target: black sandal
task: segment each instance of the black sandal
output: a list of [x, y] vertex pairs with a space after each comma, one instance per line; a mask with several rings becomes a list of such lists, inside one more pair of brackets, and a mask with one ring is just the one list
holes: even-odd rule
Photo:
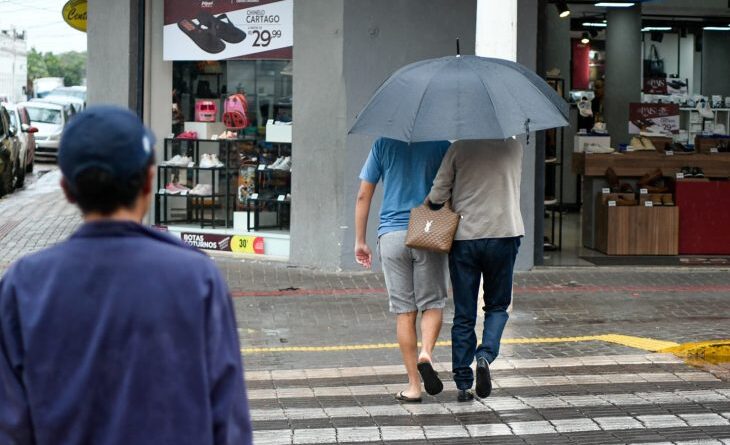
[[423, 381], [426, 392], [430, 395], [436, 395], [443, 391], [443, 384], [440, 379], [437, 372], [433, 368], [432, 364], [429, 362], [422, 362], [417, 364], [417, 367]]
[[245, 39], [246, 33], [234, 25], [226, 14], [215, 16], [205, 11], [201, 11], [197, 18], [200, 23], [215, 31], [216, 35], [226, 42], [235, 44], [239, 43]]
[[225, 48], [225, 45], [222, 40], [216, 37], [211, 27], [203, 28], [202, 21], [198, 24], [188, 19], [184, 19], [178, 22], [178, 26], [183, 33], [184, 33], [204, 51], [213, 54], [222, 52]]
[[408, 397], [403, 394], [403, 391], [402, 391], [395, 395], [395, 399], [403, 403], [419, 403], [423, 402], [421, 397], [415, 398]]

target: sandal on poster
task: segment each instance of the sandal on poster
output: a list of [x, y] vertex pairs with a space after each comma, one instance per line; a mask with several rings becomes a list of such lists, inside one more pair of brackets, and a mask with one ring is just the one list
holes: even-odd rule
[[212, 54], [222, 52], [225, 48], [223, 41], [216, 36], [211, 27], [204, 27], [202, 22], [197, 24], [189, 19], [184, 19], [178, 22], [178, 26], [180, 29], [185, 34], [204, 51]]
[[221, 39], [229, 43], [239, 43], [245, 39], [246, 33], [234, 25], [226, 14], [215, 16], [205, 11], [201, 11], [197, 18], [200, 23], [215, 31], [215, 34]]

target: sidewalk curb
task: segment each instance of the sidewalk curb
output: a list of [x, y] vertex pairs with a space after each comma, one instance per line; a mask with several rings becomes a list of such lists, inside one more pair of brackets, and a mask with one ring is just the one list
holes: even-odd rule
[[699, 342], [687, 343], [661, 350], [660, 352], [667, 353], [671, 353], [679, 357], [686, 358], [698, 358], [706, 360], [725, 360], [730, 361], [730, 339], [719, 339], [717, 340], [712, 340]]

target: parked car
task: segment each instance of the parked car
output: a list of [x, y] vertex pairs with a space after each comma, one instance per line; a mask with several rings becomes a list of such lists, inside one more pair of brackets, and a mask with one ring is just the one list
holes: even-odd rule
[[20, 150], [20, 141], [16, 135], [14, 129], [10, 123], [10, 117], [4, 106], [0, 105], [0, 196], [3, 196], [14, 191], [17, 174], [17, 169], [20, 168], [19, 158]]
[[82, 100], [85, 108], [86, 104], [86, 94], [87, 90], [86, 86], [71, 86], [69, 87], [60, 87], [55, 89], [49, 93], [49, 96], [62, 96], [73, 97]]
[[25, 174], [33, 172], [34, 166], [35, 152], [36, 148], [35, 135], [38, 131], [38, 128], [32, 125], [29, 114], [25, 108], [19, 105], [5, 104], [5, 107], [9, 114], [11, 127], [13, 127], [21, 143], [21, 149], [19, 157], [20, 168], [16, 171], [16, 187], [20, 187], [24, 184]]
[[61, 135], [63, 130], [73, 113], [70, 105], [63, 105], [41, 101], [31, 101], [18, 104], [26, 109], [30, 118], [32, 125], [38, 128], [38, 132], [35, 134], [36, 150], [36, 158], [42, 157], [56, 159]]
[[85, 104], [83, 100], [79, 98], [71, 96], [56, 95], [53, 91], [52, 93], [48, 95], [41, 99], [31, 99], [34, 101], [41, 101], [60, 104], [63, 105], [70, 105], [73, 109], [74, 114], [77, 114], [84, 110]]

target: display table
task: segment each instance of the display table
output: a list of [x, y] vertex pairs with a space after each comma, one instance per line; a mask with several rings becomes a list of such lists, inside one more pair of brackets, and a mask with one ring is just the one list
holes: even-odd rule
[[679, 254], [730, 254], [730, 182], [724, 181], [715, 181], [699, 182], [678, 180], [676, 184], [676, 203], [680, 209], [679, 242]]
[[[658, 168], [662, 170], [665, 177], [673, 177], [685, 166], [702, 168], [707, 178], [730, 178], [730, 153], [700, 154], [676, 154], [672, 155], [651, 151], [636, 152], [604, 154], [588, 153], [573, 153], [572, 162], [573, 172], [582, 176], [582, 196], [584, 196], [582, 214], [582, 240], [585, 247], [596, 249], [597, 245], [595, 228], [596, 218], [596, 209], [594, 197], [607, 185], [605, 174], [609, 167], [613, 168], [617, 175], [622, 178], [622, 182], [635, 183], [638, 178]], [[633, 178], [632, 182], [623, 178]]]

